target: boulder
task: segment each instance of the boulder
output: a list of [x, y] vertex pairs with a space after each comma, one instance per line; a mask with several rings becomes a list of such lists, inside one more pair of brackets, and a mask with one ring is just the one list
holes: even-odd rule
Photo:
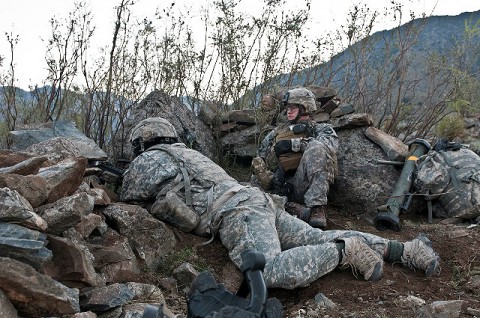
[[116, 283], [110, 285], [89, 289], [84, 292], [80, 295], [80, 305], [83, 311], [90, 311], [94, 312], [98, 314], [123, 305], [132, 300], [134, 296], [134, 292], [125, 284], [121, 283]]
[[94, 256], [94, 268], [101, 273], [105, 279], [106, 283], [114, 283], [136, 281], [138, 280], [141, 273], [140, 266], [127, 238], [120, 235], [115, 231], [109, 228], [103, 236], [95, 236], [89, 237], [87, 246], [89, 250]]
[[[38, 157], [34, 157], [26, 158], [12, 165], [5, 165], [8, 163], [2, 163], [3, 168], [0, 168], [0, 173], [25, 175], [36, 174], [48, 159], [46, 156], [42, 156]], [[11, 160], [15, 162], [15, 159]]]
[[93, 265], [94, 257], [90, 252], [87, 247], [81, 244], [73, 242], [65, 238], [49, 235], [48, 238], [49, 242], [47, 246], [53, 253], [52, 261], [43, 268], [42, 269], [42, 273], [51, 277], [56, 280], [61, 282], [67, 286], [81, 288], [87, 286], [98, 286], [105, 285], [105, 283], [101, 277], [96, 273]]
[[372, 215], [376, 214], [378, 205], [384, 205], [395, 184], [401, 172], [390, 165], [382, 165], [376, 163], [376, 159], [387, 160], [386, 155], [377, 145], [372, 142], [365, 136], [364, 132], [366, 128], [356, 128], [337, 131], [340, 141], [337, 156], [338, 160], [339, 174], [330, 190], [328, 204], [333, 206], [339, 210], [352, 215], [359, 215], [363, 214]]
[[15, 190], [29, 202], [33, 208], [40, 206], [47, 198], [48, 194], [47, 189], [47, 185], [46, 181], [43, 177], [36, 175], [30, 175], [24, 176], [17, 174], [0, 174], [0, 187], [7, 187], [12, 190]]
[[68, 315], [80, 312], [79, 301], [79, 293], [78, 289], [69, 288], [46, 275], [39, 273], [31, 266], [21, 262], [8, 258], [0, 257], [0, 288], [7, 296], [18, 311], [20, 316], [33, 317], [48, 317]]
[[173, 232], [161, 221], [155, 218], [146, 210], [139, 206], [120, 203], [110, 205], [101, 212], [117, 231], [122, 235], [128, 238], [131, 245], [137, 256], [144, 261], [148, 268], [155, 271], [159, 262], [162, 257], [172, 252], [176, 242]]
[[69, 228], [74, 226], [81, 222], [83, 216], [90, 214], [93, 210], [94, 206], [94, 198], [83, 192], [81, 192], [67, 197], [62, 198], [50, 204], [44, 205], [36, 209], [36, 211], [48, 224], [47, 232], [49, 233], [58, 235]]
[[82, 157], [91, 160], [106, 160], [108, 156], [93, 140], [82, 138], [60, 137], [55, 137], [27, 147], [24, 151], [37, 155], [37, 156], [42, 155], [48, 157], [49, 160], [53, 162], [58, 162], [71, 157]]
[[40, 232], [33, 230], [14, 224], [4, 223], [0, 223], [0, 257], [8, 257], [20, 261], [29, 265], [38, 270], [47, 262], [52, 259], [52, 252], [46, 247], [47, 243], [46, 235]]
[[2, 290], [0, 290], [0, 317], [13, 318], [18, 318], [18, 314], [17, 311], [13, 305]]
[[[91, 159], [106, 159], [107, 155], [93, 140], [87, 137], [77, 129], [75, 123], [71, 121], [55, 121], [51, 122], [31, 124], [27, 125], [17, 125], [17, 130], [9, 132], [9, 138], [13, 141], [12, 150], [23, 151], [31, 146], [36, 145], [28, 151], [37, 152], [44, 154], [53, 155], [62, 154], [69, 151], [76, 153], [73, 157], [83, 157]], [[44, 144], [43, 142], [60, 137], [65, 137], [51, 143]], [[67, 147], [62, 150], [62, 145]], [[54, 144], [58, 144], [55, 146], [50, 146]]]
[[32, 207], [29, 202], [16, 191], [5, 187], [6, 188], [0, 188], [0, 222], [9, 222], [19, 224], [31, 229], [43, 231], [47, 229], [47, 222], [34, 212]]
[[40, 169], [37, 175], [44, 177], [47, 182], [48, 197], [45, 203], [51, 203], [56, 201], [61, 198], [72, 195], [78, 188], [82, 182], [84, 173], [86, 168], [87, 160], [84, 158], [68, 158], [52, 166]]

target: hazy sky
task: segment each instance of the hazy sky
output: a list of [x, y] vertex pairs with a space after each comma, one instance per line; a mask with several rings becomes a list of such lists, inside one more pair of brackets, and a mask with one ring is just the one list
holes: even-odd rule
[[[74, 7], [74, 0], [2, 0], [0, 14], [0, 55], [6, 57], [5, 64], [10, 63], [10, 52], [5, 33], [18, 34], [20, 40], [15, 51], [16, 76], [19, 80], [17, 85], [26, 89], [29, 84], [41, 84], [42, 79], [46, 78], [45, 51], [45, 46], [41, 39], [48, 39], [51, 32], [49, 21], [51, 17], [64, 18]], [[369, 9], [382, 11], [383, 7], [388, 6], [389, 0], [340, 0], [334, 1], [312, 0], [311, 12], [312, 20], [311, 25], [315, 32], [330, 32], [336, 29], [339, 24], [345, 23], [348, 10], [355, 4], [362, 3], [368, 4]], [[480, 10], [480, 0], [402, 0], [405, 9], [414, 11], [418, 17], [423, 11], [428, 15], [457, 15], [463, 12], [470, 12]], [[96, 27], [94, 42], [98, 47], [110, 43], [115, 15], [114, 6], [118, 4], [121, 0], [86, 0], [94, 15], [94, 23]], [[139, 18], [146, 17], [153, 18], [155, 10], [160, 6], [167, 6], [174, 1], [177, 7], [185, 8], [193, 6], [193, 12], [213, 0], [172, 0], [166, 1], [138, 0], [133, 10], [135, 16]], [[244, 9], [255, 14], [255, 8], [261, 8], [263, 1], [259, 0], [242, 0]], [[384, 21], [376, 27], [376, 31], [396, 27], [396, 22]], [[298, 0], [287, 0], [286, 10], [294, 7]]]

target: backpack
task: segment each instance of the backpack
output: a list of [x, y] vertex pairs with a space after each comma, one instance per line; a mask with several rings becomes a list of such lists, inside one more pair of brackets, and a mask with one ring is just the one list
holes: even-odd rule
[[480, 215], [480, 157], [472, 151], [463, 147], [449, 147], [445, 148], [436, 148], [430, 151], [419, 159], [414, 182], [414, 187], [417, 193], [421, 193], [426, 195], [426, 199], [432, 201], [432, 208], [433, 212], [436, 216], [445, 218], [456, 217], [467, 219], [471, 219]]

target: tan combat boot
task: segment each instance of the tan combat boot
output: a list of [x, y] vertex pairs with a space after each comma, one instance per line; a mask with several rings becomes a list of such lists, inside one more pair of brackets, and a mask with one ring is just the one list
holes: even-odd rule
[[377, 281], [382, 277], [384, 263], [382, 257], [372, 249], [359, 237], [342, 238], [346, 246], [342, 252], [342, 260], [340, 264], [342, 268], [351, 266], [354, 275], [357, 276], [358, 272], [364, 275], [364, 280]]
[[429, 277], [438, 272], [439, 272], [440, 268], [439, 264], [440, 262], [440, 258], [432, 249], [430, 240], [424, 235], [420, 234], [414, 240], [410, 241], [404, 243], [404, 248], [403, 253], [401, 258], [404, 265], [412, 269], [420, 269], [424, 271], [427, 277]]
[[312, 227], [324, 229], [327, 225], [326, 210], [325, 206], [315, 206], [311, 208], [311, 210], [310, 217], [308, 222]]

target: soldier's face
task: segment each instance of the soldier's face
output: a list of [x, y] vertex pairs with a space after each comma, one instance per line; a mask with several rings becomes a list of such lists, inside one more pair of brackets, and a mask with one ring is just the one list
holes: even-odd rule
[[287, 105], [287, 119], [290, 121], [292, 121], [296, 119], [298, 115], [299, 111], [299, 107], [296, 105]]

